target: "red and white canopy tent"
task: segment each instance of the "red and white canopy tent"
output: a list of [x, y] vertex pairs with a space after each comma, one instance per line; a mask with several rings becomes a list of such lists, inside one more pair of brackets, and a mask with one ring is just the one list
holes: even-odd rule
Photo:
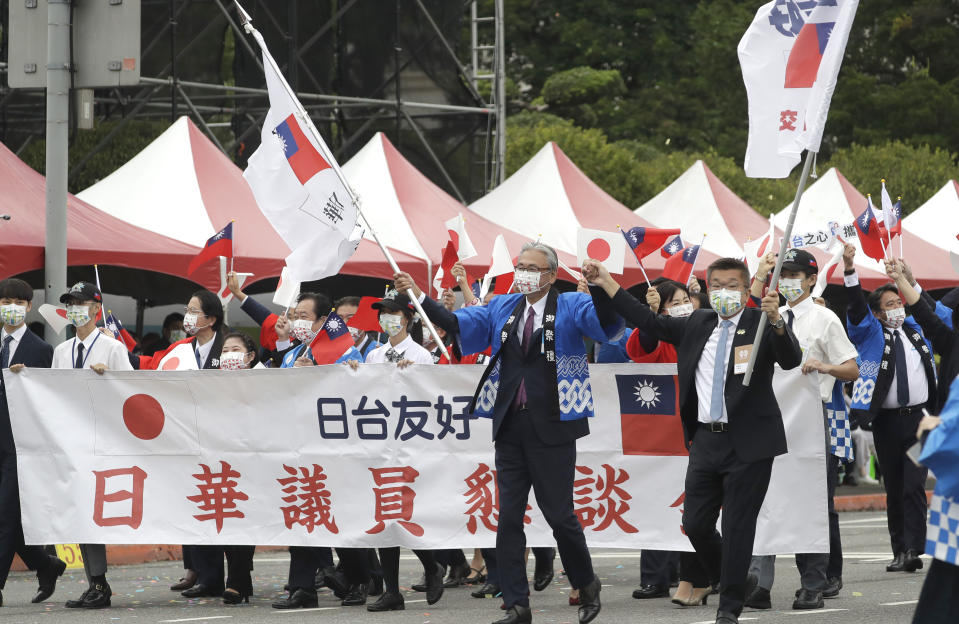
[[[954, 180], [950, 180], [932, 197], [921, 206], [904, 218], [902, 225], [904, 230], [941, 249], [954, 252], [959, 252], [959, 243], [956, 238], [959, 233], [959, 184]], [[908, 261], [912, 255], [909, 249], [904, 248]], [[954, 276], [954, 281], [959, 283], [959, 276]]]
[[[564, 262], [575, 262], [577, 246], [577, 232], [580, 227], [616, 232], [617, 225], [625, 231], [635, 226], [652, 227], [653, 223], [639, 217], [603, 190], [584, 174], [554, 142], [548, 142], [540, 151], [503, 183], [488, 194], [470, 205], [470, 210], [498, 224], [516, 231], [531, 239], [539, 239], [561, 253]], [[628, 258], [624, 274], [624, 286], [632, 286], [645, 281], [633, 253], [627, 253]], [[662, 272], [665, 260], [657, 252], [644, 259], [644, 266], [651, 280]], [[716, 257], [704, 251], [697, 260], [697, 276]], [[676, 223], [668, 223], [660, 227], [681, 227]]]
[[[804, 191], [793, 229], [797, 232], [825, 229], [830, 222], [837, 222], [842, 226], [853, 222], [867, 207], [867, 198], [861, 193], [836, 168], [831, 168]], [[956, 283], [947, 252], [904, 228], [903, 235], [903, 248], [906, 260], [912, 268], [915, 277], [924, 288], [935, 289], [952, 287]], [[869, 290], [889, 282], [881, 262], [871, 259], [863, 253], [857, 236], [848, 241], [857, 247], [856, 266], [863, 287]], [[791, 208], [791, 203], [774, 215], [777, 227], [784, 228]], [[890, 256], [899, 257], [899, 240], [893, 240]], [[842, 284], [842, 274], [837, 270], [830, 283]], [[878, 209], [878, 196], [873, 200]]]
[[[181, 117], [147, 147], [110, 175], [78, 194], [80, 198], [123, 221], [199, 248], [229, 221], [234, 220], [234, 250], [236, 271], [254, 273], [250, 282], [279, 276], [289, 249], [260, 211], [240, 169], [233, 163], [186, 117]], [[393, 272], [380, 250], [374, 243], [363, 241], [343, 270], [344, 274], [391, 279]], [[393, 255], [402, 269], [415, 272], [422, 264], [417, 258], [396, 251]], [[215, 289], [219, 286], [218, 267], [213, 263], [203, 269], [203, 285]], [[184, 278], [190, 258], [186, 258], [175, 271]]]
[[[69, 267], [103, 265], [104, 289], [114, 294], [120, 289], [126, 294], [148, 296], [163, 301], [172, 282], [154, 275], [152, 279], [129, 273], [115, 274], [108, 280], [106, 266], [148, 271], [169, 276], [182, 276], [183, 270], [199, 249], [195, 246], [136, 227], [97, 209], [72, 195], [67, 196], [67, 263]], [[0, 256], [0, 279], [44, 269], [46, 219], [45, 202], [45, 178], [26, 164], [4, 145], [0, 143], [0, 206], [11, 218], [0, 223], [0, 243], [5, 251]], [[78, 275], [71, 271], [71, 278], [92, 281], [95, 275], [90, 271]]]

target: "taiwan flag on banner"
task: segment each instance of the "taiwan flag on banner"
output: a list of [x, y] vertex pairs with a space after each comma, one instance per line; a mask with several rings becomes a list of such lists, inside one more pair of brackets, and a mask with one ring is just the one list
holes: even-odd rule
[[685, 445], [679, 406], [678, 377], [671, 375], [615, 375], [620, 406], [623, 455], [682, 456], [689, 455]]
[[291, 114], [275, 128], [275, 133], [281, 142], [284, 153], [294, 173], [301, 184], [305, 184], [315, 175], [321, 171], [330, 168], [330, 164], [326, 161], [308, 139], [302, 130], [294, 114]]
[[690, 276], [695, 264], [700, 248], [699, 244], [683, 249], [682, 253], [677, 253], [671, 256], [666, 262], [662, 273], [662, 277], [678, 282], [685, 285], [689, 280]]
[[336, 313], [331, 311], [324, 324], [311, 343], [310, 348], [315, 364], [319, 365], [335, 363], [349, 350], [355, 345], [346, 323]]
[[684, 244], [680, 236], [676, 236], [665, 244], [660, 251], [662, 257], [667, 259], [673, 256], [684, 248]]
[[662, 229], [642, 227], [634, 227], [622, 233], [628, 244], [633, 251], [637, 259], [641, 261], [644, 257], [660, 249], [669, 238], [680, 234], [680, 229]]
[[188, 275], [193, 273], [206, 262], [220, 256], [229, 258], [233, 256], [233, 223], [232, 221], [207, 241], [203, 249], [191, 261], [188, 267]]

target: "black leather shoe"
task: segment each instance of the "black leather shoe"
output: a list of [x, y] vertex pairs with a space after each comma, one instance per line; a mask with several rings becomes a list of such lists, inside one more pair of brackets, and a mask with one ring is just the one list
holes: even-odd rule
[[738, 616], [732, 613], [728, 612], [720, 611], [717, 615], [715, 624], [739, 624]]
[[317, 592], [304, 589], [298, 589], [293, 592], [285, 599], [272, 603], [272, 607], [276, 609], [314, 608], [318, 606]]
[[216, 587], [200, 584], [196, 584], [191, 588], [182, 592], [181, 595], [188, 598], [209, 597], [221, 597], [224, 590], [224, 587]]
[[827, 585], [822, 594], [824, 598], [829, 598], [836, 597], [843, 587], [843, 583], [841, 577], [830, 577], [827, 581]]
[[376, 602], [367, 605], [367, 610], [371, 612], [377, 612], [390, 611], [405, 610], [405, 602], [403, 597], [400, 593], [384, 592]]
[[769, 590], [757, 586], [753, 591], [748, 594], [744, 602], [744, 606], [754, 609], [766, 610], [771, 608], [771, 598]]
[[367, 601], [367, 596], [368, 584], [353, 585], [341, 602], [341, 606], [356, 606], [365, 605]]
[[587, 624], [595, 619], [601, 611], [600, 595], [601, 587], [601, 581], [595, 576], [593, 581], [580, 589], [580, 605], [578, 610], [579, 624]]
[[909, 550], [904, 554], [903, 567], [904, 571], [909, 572], [914, 572], [917, 570], [922, 569], [923, 563], [917, 551], [913, 550]]
[[904, 571], [905, 557], [905, 553], [897, 553], [894, 557], [892, 561], [887, 565], [886, 570], [888, 572], [899, 572]]
[[37, 571], [38, 584], [39, 584], [37, 593], [31, 601], [33, 603], [39, 603], [44, 601], [51, 597], [55, 591], [57, 579], [63, 574], [66, 568], [66, 563], [62, 560], [56, 557], [49, 557], [50, 564], [41, 571]]
[[822, 592], [803, 588], [799, 592], [792, 606], [793, 610], [802, 610], [819, 609], [824, 607]]
[[112, 606], [111, 603], [112, 590], [108, 584], [102, 584], [96, 583], [86, 594], [81, 606], [86, 609], [98, 609]]
[[536, 561], [536, 566], [534, 574], [534, 590], [538, 592], [542, 591], [550, 585], [554, 577], [554, 562], [556, 554], [555, 548], [550, 548], [551, 554], [548, 558], [544, 557], [542, 563], [539, 558]]
[[638, 589], [634, 590], [632, 593], [632, 597], [636, 599], [651, 599], [665, 597], [669, 597], [669, 592], [668, 587], [659, 585], [643, 585]]
[[371, 574], [371, 578], [368, 585], [367, 596], [374, 597], [382, 595], [384, 590], [383, 577], [379, 574]]
[[506, 610], [506, 613], [504, 617], [492, 623], [494, 624], [528, 624], [532, 622], [532, 616], [530, 608], [522, 605], [515, 605]]
[[491, 583], [486, 583], [480, 588], [470, 593], [473, 598], [494, 598], [501, 595], [501, 589], [499, 585]]
[[464, 584], [464, 580], [469, 576], [471, 569], [469, 565], [465, 562], [457, 566], [451, 566], [447, 577], [443, 584], [444, 588], [453, 588]]
[[169, 588], [173, 591], [181, 591], [192, 588], [194, 586], [197, 580], [197, 575], [195, 571], [191, 570], [186, 570], [185, 576], [179, 579], [180, 580]]
[[85, 599], [91, 590], [92, 589], [86, 589], [81, 595], [78, 599], [73, 599], [66, 601], [65, 606], [67, 608], [81, 608]]
[[324, 580], [325, 586], [331, 590], [337, 598], [344, 599], [350, 589], [350, 586], [346, 579], [345, 575], [342, 571], [329, 568], [324, 576]]
[[437, 563], [434, 573], [426, 576], [426, 584], [425, 588], [427, 601], [428, 605], [433, 605], [441, 599], [444, 591], [444, 581], [445, 567]]

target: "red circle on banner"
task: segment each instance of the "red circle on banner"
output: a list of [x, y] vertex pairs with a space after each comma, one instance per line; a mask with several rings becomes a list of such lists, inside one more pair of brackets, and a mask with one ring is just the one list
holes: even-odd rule
[[154, 398], [145, 394], [137, 394], [128, 398], [124, 403], [122, 409], [124, 424], [131, 434], [142, 440], [152, 440], [160, 434], [164, 425], [165, 417], [161, 404]]
[[180, 363], [179, 357], [170, 357], [161, 367], [162, 370], [176, 370]]
[[610, 257], [611, 248], [609, 244], [606, 240], [597, 238], [589, 242], [587, 246], [587, 256], [590, 258], [601, 262], [606, 260]]

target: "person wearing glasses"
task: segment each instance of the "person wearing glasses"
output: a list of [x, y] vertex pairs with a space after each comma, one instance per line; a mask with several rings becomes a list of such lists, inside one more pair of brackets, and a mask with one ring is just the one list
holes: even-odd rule
[[480, 353], [491, 346], [492, 354], [470, 409], [479, 416], [491, 417], [501, 510], [495, 545], [506, 614], [497, 624], [531, 623], [525, 556], [524, 515], [531, 486], [540, 509], [554, 534], [570, 585], [580, 590], [579, 623], [591, 622], [600, 614], [600, 582], [594, 572], [584, 534], [573, 508], [573, 486], [577, 439], [589, 434], [588, 418], [593, 416], [593, 401], [583, 335], [603, 343], [615, 340], [623, 333], [623, 322], [613, 309], [610, 300], [601, 290], [593, 289], [589, 295], [580, 292], [560, 293], [553, 286], [557, 278], [558, 260], [554, 249], [536, 241], [524, 244], [514, 271], [514, 294], [500, 295], [485, 306], [470, 306], [451, 312], [422, 293], [407, 273], [396, 273], [395, 286], [400, 293], [412, 289], [430, 319], [458, 340], [464, 354]]

